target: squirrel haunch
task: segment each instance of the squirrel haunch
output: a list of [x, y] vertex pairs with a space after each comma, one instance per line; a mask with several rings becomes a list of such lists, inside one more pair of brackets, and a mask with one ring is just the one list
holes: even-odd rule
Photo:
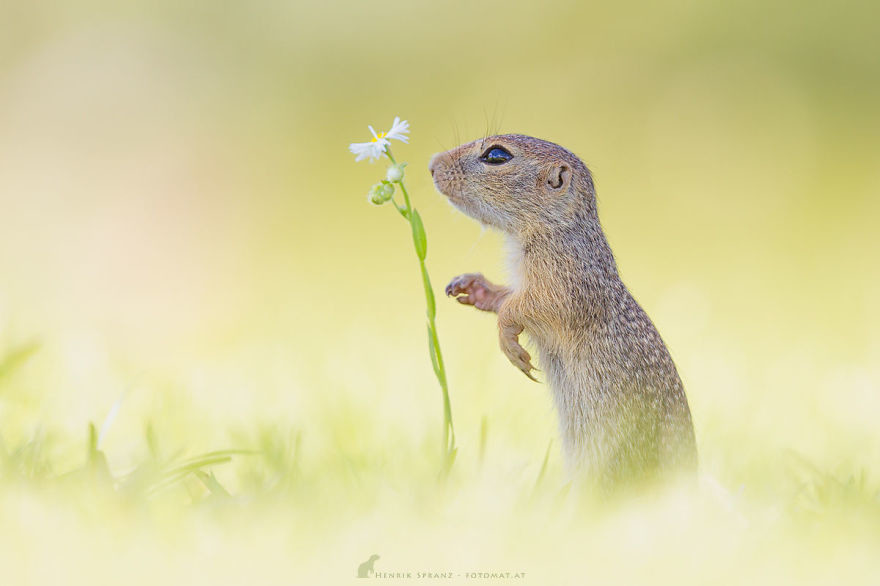
[[538, 349], [540, 363], [553, 392], [568, 467], [605, 486], [654, 478], [665, 472], [694, 468], [697, 460], [693, 426], [684, 389], [669, 353], [654, 325], [620, 279], [616, 263], [599, 221], [592, 173], [579, 158], [559, 145], [524, 135], [499, 135], [468, 143], [434, 156], [429, 166], [436, 187], [455, 207], [486, 225], [499, 229], [509, 237], [514, 282], [509, 288], [491, 284], [476, 272], [455, 277], [445, 291], [461, 303], [497, 313], [501, 346], [510, 361], [532, 379], [531, 355], [517, 341], [524, 330]]

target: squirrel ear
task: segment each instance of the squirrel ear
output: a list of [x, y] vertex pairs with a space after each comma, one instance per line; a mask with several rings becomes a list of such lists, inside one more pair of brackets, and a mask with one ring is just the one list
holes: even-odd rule
[[551, 191], [558, 192], [563, 192], [567, 191], [570, 184], [572, 172], [570, 167], [562, 162], [553, 166], [548, 174], [547, 183]]

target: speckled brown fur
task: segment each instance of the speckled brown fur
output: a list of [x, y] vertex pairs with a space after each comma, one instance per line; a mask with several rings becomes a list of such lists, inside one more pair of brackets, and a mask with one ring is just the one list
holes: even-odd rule
[[[500, 135], [468, 143], [434, 157], [429, 165], [436, 186], [458, 209], [507, 235], [509, 240], [514, 281], [510, 287], [495, 286], [476, 273], [455, 277], [446, 290], [462, 303], [497, 313], [501, 348], [512, 362], [532, 379], [530, 357], [517, 338], [525, 330], [538, 349], [540, 364], [554, 395], [567, 462], [571, 470], [604, 486], [654, 478], [661, 472], [695, 468], [696, 450], [691, 417], [684, 389], [668, 351], [653, 324], [620, 279], [615, 261], [599, 222], [592, 174], [577, 156], [556, 144], [523, 135]], [[490, 165], [479, 158], [495, 145], [506, 149], [514, 157], [504, 164]]]

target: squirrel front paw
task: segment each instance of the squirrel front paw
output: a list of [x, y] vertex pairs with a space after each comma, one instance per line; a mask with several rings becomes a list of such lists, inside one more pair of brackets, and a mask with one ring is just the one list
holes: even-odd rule
[[445, 289], [446, 295], [455, 297], [458, 302], [467, 305], [471, 305], [483, 311], [497, 312], [503, 300], [511, 292], [505, 287], [495, 285], [490, 282], [480, 273], [471, 273], [458, 276], [452, 279]]
[[531, 372], [533, 370], [537, 370], [531, 363], [531, 356], [519, 343], [518, 337], [524, 328], [518, 325], [503, 325], [499, 324], [500, 344], [502, 350], [514, 366], [521, 370], [529, 379], [538, 382]]

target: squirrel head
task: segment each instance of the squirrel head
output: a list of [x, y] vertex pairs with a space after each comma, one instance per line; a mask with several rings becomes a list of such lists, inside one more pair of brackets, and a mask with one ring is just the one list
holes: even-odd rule
[[482, 223], [516, 236], [531, 233], [552, 232], [554, 228], [567, 226], [578, 219], [596, 217], [595, 195], [590, 170], [573, 153], [556, 144], [528, 136], [512, 134], [493, 136], [471, 142], [434, 156], [429, 165], [436, 188], [447, 197], [454, 206]]

